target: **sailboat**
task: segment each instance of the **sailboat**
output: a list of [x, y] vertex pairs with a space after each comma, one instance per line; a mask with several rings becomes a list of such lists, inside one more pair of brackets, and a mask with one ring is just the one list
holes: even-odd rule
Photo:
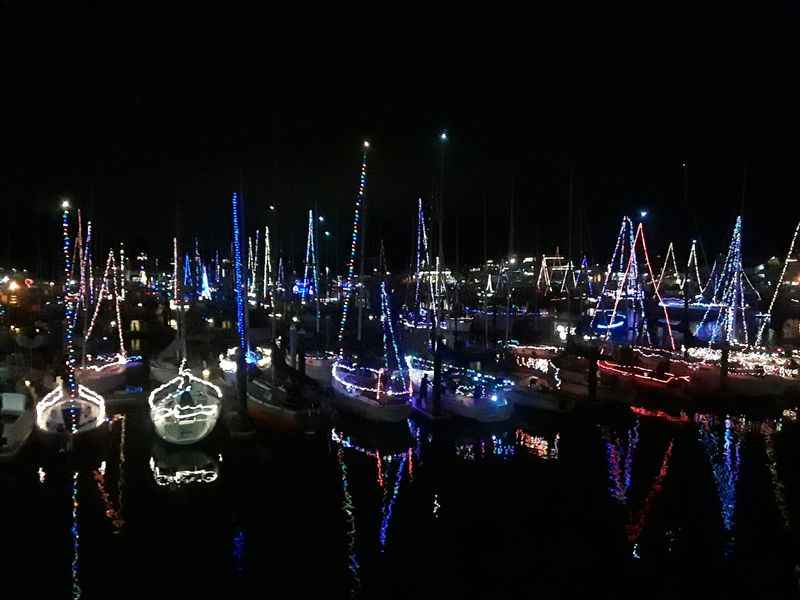
[[190, 444], [202, 440], [214, 429], [221, 410], [222, 392], [219, 387], [210, 382], [195, 376], [186, 367], [185, 358], [181, 364], [177, 376], [153, 390], [149, 396], [150, 416], [156, 431], [161, 439], [174, 444]]
[[[106, 393], [124, 385], [128, 363], [128, 358], [124, 347], [123, 330], [120, 309], [120, 296], [117, 289], [118, 283], [117, 268], [115, 263], [113, 250], [110, 250], [97, 300], [91, 321], [86, 326], [87, 313], [84, 309], [84, 318], [85, 328], [82, 364], [76, 370], [76, 377], [79, 383], [90, 387], [101, 393]], [[119, 342], [118, 350], [115, 354], [107, 355], [91, 355], [86, 353], [88, 341], [94, 331], [102, 302], [110, 292], [109, 278], [110, 270], [113, 270], [111, 279], [114, 289], [113, 293], [116, 312], [116, 321], [112, 321], [112, 326], [117, 328]], [[81, 284], [84, 308], [87, 303], [85, 290], [86, 286]]]
[[[354, 274], [359, 226], [365, 196], [368, 141], [364, 142], [359, 189], [355, 200], [353, 232], [346, 284], [347, 293], [342, 306], [342, 316], [339, 334], [340, 347], [338, 356], [332, 366], [332, 385], [334, 392], [331, 402], [337, 409], [371, 421], [389, 423], [399, 423], [405, 421], [411, 414], [410, 398], [412, 394], [410, 378], [399, 351], [394, 330], [394, 322], [385, 282], [380, 283], [381, 322], [383, 331], [383, 354], [381, 366], [377, 368], [360, 362], [356, 357], [346, 357], [344, 350], [344, 334], [356, 289], [363, 290], [365, 285], [364, 272], [364, 251], [362, 247], [360, 276], [357, 283]], [[361, 343], [362, 308], [358, 305], [358, 342]], [[364, 242], [362, 226], [362, 246]]]
[[297, 370], [287, 366], [283, 351], [277, 344], [273, 344], [270, 354], [273, 358], [270, 365], [249, 382], [247, 388], [247, 413], [253, 421], [274, 430], [289, 433], [313, 433], [319, 430], [323, 424], [322, 402], [327, 399], [318, 383]]
[[[484, 423], [500, 422], [508, 420], [513, 412], [513, 407], [506, 397], [506, 393], [515, 385], [512, 381], [477, 371], [443, 363], [442, 368], [442, 376], [443, 388], [441, 392], [441, 406], [443, 411], [452, 415]], [[434, 382], [434, 362], [415, 356], [405, 356], [412, 383], [419, 387], [424, 376], [428, 375], [428, 380]], [[429, 407], [418, 406], [420, 413], [430, 414]], [[422, 402], [418, 397], [416, 402]]]
[[[184, 312], [179, 309], [177, 322], [178, 330], [174, 347], [181, 357], [177, 372], [173, 371], [173, 376], [152, 391], [148, 398], [151, 420], [159, 437], [169, 443], [185, 445], [197, 442], [208, 436], [215, 426], [220, 415], [223, 394], [219, 387], [203, 378], [195, 377], [187, 367], [185, 333], [185, 327], [182, 316]], [[155, 365], [156, 371], [151, 360], [151, 376], [164, 377], [169, 368], [168, 363], [160, 362]], [[174, 284], [175, 297], [179, 299], [177, 249], [177, 241], [174, 245], [174, 254], [176, 267]], [[204, 369], [204, 376], [209, 374]]]
[[66, 200], [63, 207], [62, 225], [64, 240], [65, 273], [64, 290], [65, 320], [64, 325], [64, 349], [66, 378], [57, 377], [54, 388], [36, 404], [36, 426], [46, 443], [52, 440], [59, 442], [66, 441], [67, 448], [71, 449], [78, 438], [85, 438], [108, 431], [106, 416], [105, 400], [102, 396], [85, 385], [79, 384], [76, 378], [75, 368], [76, 360], [73, 340], [78, 294], [70, 282], [71, 263], [70, 258], [69, 222], [70, 208]]

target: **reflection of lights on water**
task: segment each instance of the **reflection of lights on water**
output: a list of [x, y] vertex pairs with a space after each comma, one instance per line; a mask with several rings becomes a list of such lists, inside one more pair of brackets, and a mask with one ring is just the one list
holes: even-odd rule
[[244, 569], [244, 565], [245, 543], [246, 539], [244, 531], [241, 528], [235, 531], [233, 539], [233, 556], [235, 572], [237, 576], [242, 576]]
[[79, 577], [80, 572], [79, 557], [79, 539], [80, 537], [78, 519], [78, 473], [74, 471], [73, 475], [72, 494], [72, 521], [71, 532], [73, 548], [73, 555], [71, 567], [72, 579], [72, 595], [74, 600], [80, 599], [82, 592]]
[[777, 469], [777, 459], [773, 434], [766, 431], [764, 436], [766, 453], [768, 460], [768, 467], [776, 504], [782, 519], [784, 528], [788, 530], [791, 526], [791, 521], [785, 494], [784, 483], [780, 480]]
[[352, 578], [351, 593], [351, 597], [355, 597], [360, 589], [361, 585], [360, 578], [360, 567], [356, 551], [356, 527], [354, 513], [354, 507], [349, 488], [347, 473], [347, 468], [344, 459], [343, 449], [339, 448], [337, 455], [337, 461], [340, 468], [343, 493], [343, 500], [342, 507], [347, 523], [348, 555], [348, 569]]
[[408, 454], [406, 454], [399, 464], [391, 497], [384, 510], [381, 524], [379, 537], [381, 546], [382, 553], [385, 548], [388, 529], [392, 516], [394, 506], [398, 497], [403, 475], [404, 473]]
[[438, 493], [434, 493], [433, 502], [433, 517], [438, 519], [441, 506], [439, 500]]
[[41, 484], [44, 484], [46, 480], [46, 473], [42, 467], [39, 467], [37, 473], [38, 473], [38, 477]]
[[733, 533], [736, 502], [736, 487], [740, 470], [741, 456], [741, 441], [735, 438], [734, 423], [730, 418], [725, 418], [721, 452], [719, 436], [712, 431], [713, 423], [712, 419], [698, 415], [698, 438], [705, 452], [711, 468], [720, 503], [720, 511], [723, 528], [728, 537], [725, 546], [724, 552], [726, 559], [731, 556], [734, 540]]

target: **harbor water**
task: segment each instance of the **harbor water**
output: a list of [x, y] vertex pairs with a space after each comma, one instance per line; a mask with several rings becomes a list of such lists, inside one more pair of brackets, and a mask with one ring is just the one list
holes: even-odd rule
[[676, 417], [626, 409], [596, 416], [559, 416], [533, 412], [517, 415], [512, 423], [487, 429], [453, 421], [431, 429], [411, 422], [396, 429], [378, 429], [373, 425], [338, 421], [321, 436], [282, 440], [265, 436], [243, 445], [216, 435], [201, 447], [169, 447], [157, 441], [143, 405], [133, 401], [115, 412], [107, 444], [95, 455], [76, 460], [33, 452], [20, 464], [1, 466], [0, 488], [3, 510], [3, 567], [7, 579], [46, 598], [101, 598], [119, 594], [155, 598], [207, 596], [213, 592], [236, 598], [256, 592], [275, 597], [375, 598], [622, 597], [785, 597], [796, 587], [793, 571], [798, 560], [796, 528], [800, 526], [799, 428], [792, 411], [756, 420], [733, 416], [699, 414]]

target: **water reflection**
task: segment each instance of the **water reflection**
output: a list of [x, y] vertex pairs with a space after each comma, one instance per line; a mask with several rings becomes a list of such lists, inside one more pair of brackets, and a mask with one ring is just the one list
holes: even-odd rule
[[337, 461], [341, 476], [343, 496], [342, 509], [344, 513], [347, 526], [346, 530], [348, 549], [348, 570], [351, 576], [350, 595], [351, 598], [356, 597], [361, 587], [360, 574], [360, 568], [356, 548], [356, 535], [357, 535], [353, 503], [349, 485], [347, 467], [344, 460], [344, 452], [343, 447], [339, 447], [337, 454]]
[[646, 488], [646, 494], [637, 509], [634, 504], [632, 489], [633, 485], [633, 476], [637, 451], [640, 445], [640, 429], [641, 423], [638, 413], [634, 413], [632, 424], [623, 435], [615, 433], [610, 426], [600, 425], [601, 436], [604, 442], [608, 471], [608, 490], [610, 497], [627, 510], [627, 522], [625, 526], [626, 537], [631, 546], [631, 554], [634, 559], [641, 558], [640, 538], [647, 524], [657, 498], [662, 493], [664, 482], [669, 473], [673, 454], [674, 438], [669, 439], [659, 461], [659, 468], [655, 476]]
[[181, 487], [212, 484], [219, 480], [221, 456], [214, 458], [199, 447], [169, 447], [158, 442], [153, 445], [153, 451], [149, 463], [153, 478], [157, 486], [173, 489]]
[[72, 549], [71, 578], [72, 576], [72, 598], [76, 600], [81, 597], [82, 591], [80, 584], [80, 561], [79, 557], [80, 541], [80, 530], [78, 518], [78, 510], [79, 506], [78, 499], [78, 472], [74, 472], [72, 480], [72, 520], [71, 527]]
[[[719, 501], [720, 513], [725, 537], [723, 546], [725, 558], [729, 558], [732, 554], [735, 542], [734, 532], [737, 484], [739, 478], [742, 454], [741, 450], [742, 442], [731, 418], [724, 418], [722, 435], [721, 439], [716, 431], [719, 419], [711, 415], [697, 414], [695, 418], [698, 431], [698, 439], [709, 462]], [[741, 418], [738, 423], [740, 431], [748, 429], [751, 423]]]

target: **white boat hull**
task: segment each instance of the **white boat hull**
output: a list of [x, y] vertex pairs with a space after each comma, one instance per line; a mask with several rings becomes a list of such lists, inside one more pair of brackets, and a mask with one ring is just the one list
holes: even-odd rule
[[499, 403], [488, 400], [479, 400], [476, 404], [471, 397], [456, 397], [450, 393], [445, 393], [442, 397], [442, 407], [444, 411], [460, 417], [483, 423], [490, 423], [506, 421], [510, 418], [513, 412], [513, 407], [511, 403], [507, 402]]
[[410, 416], [412, 408], [409, 402], [403, 403], [384, 404], [360, 394], [358, 390], [348, 391], [343, 384], [334, 378], [332, 382], [334, 393], [330, 401], [337, 409], [374, 422], [398, 423], [405, 420]]

